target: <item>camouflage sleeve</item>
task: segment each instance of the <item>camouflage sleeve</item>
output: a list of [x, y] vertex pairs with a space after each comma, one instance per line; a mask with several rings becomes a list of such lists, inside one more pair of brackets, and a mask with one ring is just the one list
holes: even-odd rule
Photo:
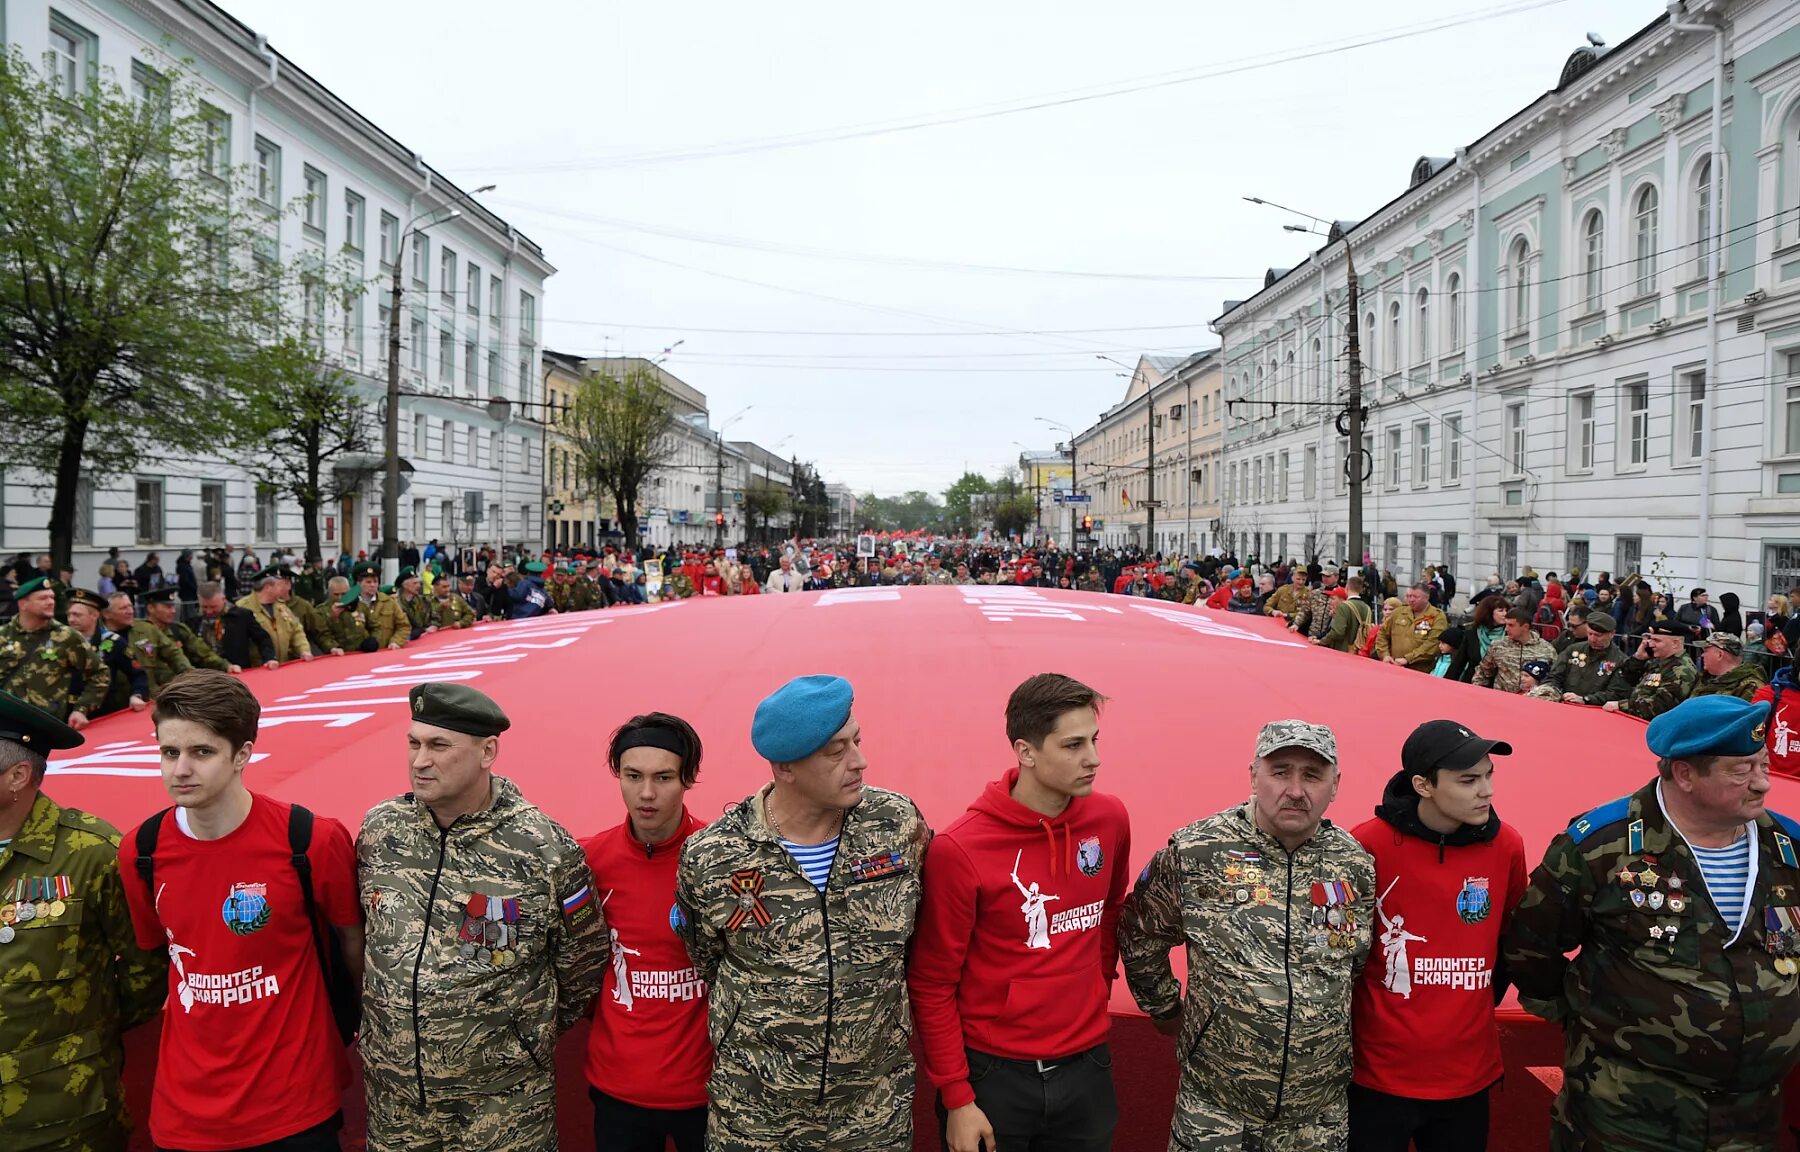
[[1353, 971], [1360, 975], [1370, 954], [1376, 917], [1375, 899], [1376, 891], [1376, 880], [1372, 858], [1365, 854], [1357, 872], [1356, 898], [1353, 903], [1356, 909], [1358, 929], [1356, 936], [1356, 947], [1353, 963]]
[[1153, 854], [1120, 912], [1118, 931], [1118, 948], [1129, 987], [1139, 1007], [1154, 1019], [1167, 1019], [1180, 1011], [1182, 989], [1174, 975], [1169, 952], [1183, 940], [1179, 873], [1173, 850], [1167, 847]]
[[1622, 702], [1628, 699], [1634, 686], [1644, 673], [1646, 662], [1632, 655], [1606, 681], [1601, 691], [1591, 698], [1591, 702], [1601, 704], [1612, 702]]
[[1477, 687], [1491, 688], [1494, 682], [1497, 666], [1494, 649], [1490, 648], [1488, 654], [1482, 658], [1474, 674], [1473, 683]]
[[692, 844], [691, 840], [682, 847], [677, 874], [676, 899], [682, 911], [685, 923], [684, 940], [691, 961], [702, 980], [712, 987], [725, 949], [725, 940], [715, 926], [705, 920], [703, 901], [699, 891], [698, 867], [688, 851]]
[[114, 979], [119, 1005], [121, 1031], [129, 1029], [154, 1017], [161, 1010], [168, 993], [168, 955], [165, 949], [143, 949], [138, 945], [120, 874], [117, 852], [100, 873], [95, 901], [106, 946], [114, 958]]
[[182, 647], [192, 666], [222, 671], [229, 671], [230, 663], [212, 649], [204, 638], [190, 629], [184, 632], [182, 639]]
[[81, 695], [70, 703], [70, 709], [92, 717], [102, 708], [111, 684], [112, 675], [99, 651], [71, 631], [72, 643], [69, 650], [69, 670], [81, 674], [83, 689]]
[[554, 898], [559, 902], [561, 914], [553, 920], [550, 940], [559, 1032], [569, 1029], [586, 1014], [601, 985], [603, 970], [609, 958], [609, 934], [585, 855], [580, 846], [565, 832], [559, 837], [561, 849], [554, 876]]
[[1568, 1010], [1563, 983], [1570, 962], [1566, 955], [1580, 946], [1586, 934], [1587, 905], [1592, 894], [1587, 862], [1567, 833], [1552, 841], [1542, 863], [1531, 875], [1526, 891], [1506, 928], [1503, 956], [1508, 978], [1519, 991], [1521, 1006], [1546, 1020], [1560, 1020]]
[[1664, 673], [1653, 694], [1646, 701], [1630, 699], [1622, 706], [1622, 710], [1641, 719], [1650, 720], [1675, 707], [1690, 695], [1697, 679], [1692, 665], [1684, 663]]

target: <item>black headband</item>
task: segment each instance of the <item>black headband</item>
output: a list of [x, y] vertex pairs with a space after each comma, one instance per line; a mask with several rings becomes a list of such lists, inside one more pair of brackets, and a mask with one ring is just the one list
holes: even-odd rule
[[667, 751], [686, 761], [693, 754], [687, 740], [677, 731], [662, 727], [642, 727], [634, 730], [620, 737], [612, 752], [615, 762], [627, 750], [638, 747], [652, 747]]

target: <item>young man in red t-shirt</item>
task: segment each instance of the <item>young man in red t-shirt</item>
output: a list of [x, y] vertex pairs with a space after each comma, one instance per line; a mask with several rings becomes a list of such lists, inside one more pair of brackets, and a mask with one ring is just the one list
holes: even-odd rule
[[[166, 949], [172, 962], [149, 1118], [151, 1137], [158, 1149], [200, 1152], [259, 1149], [278, 1143], [282, 1152], [336, 1152], [348, 1071], [288, 840], [289, 804], [249, 792], [242, 779], [257, 734], [260, 706], [242, 682], [223, 672], [196, 669], [176, 676], [158, 692], [154, 714], [163, 780], [175, 807], [151, 819], [161, 821], [152, 860], [154, 892], [146, 888], [137, 863], [138, 831], [125, 834], [120, 847], [121, 874], [139, 946]], [[339, 928], [347, 969], [360, 980], [363, 941], [352, 842], [341, 822], [316, 816], [308, 852], [315, 903], [325, 919]]]
[[708, 989], [684, 947], [683, 915], [675, 901], [676, 871], [683, 842], [703, 825], [686, 810], [683, 797], [696, 781], [703, 745], [691, 725], [676, 716], [655, 712], [633, 717], [613, 733], [607, 757], [629, 816], [626, 821], [582, 843], [611, 934], [611, 961], [594, 1008], [585, 1064], [595, 1116], [596, 1152], [661, 1152], [672, 1138], [678, 1152], [701, 1152], [704, 1144], [712, 1054], [707, 1025]]
[[1040, 673], [1013, 690], [1005, 719], [1017, 764], [979, 796], [964, 816], [935, 837], [923, 872], [923, 893], [907, 978], [927, 1083], [939, 1093], [948, 1152], [1029, 1152], [1050, 1138], [1061, 1152], [1109, 1149], [1118, 1113], [1112, 1081], [1107, 1001], [1117, 970], [1116, 923], [1128, 887], [1129, 823], [1123, 803], [1093, 790], [1099, 763], [1098, 692], [1066, 676]]
[[1492, 805], [1493, 754], [1511, 755], [1510, 744], [1481, 738], [1453, 720], [1433, 720], [1419, 726], [1402, 746], [1402, 769], [1388, 783], [1376, 816], [1351, 833], [1375, 859], [1377, 921], [1374, 948], [1352, 994], [1354, 1073], [1349, 1095], [1349, 1152], [1480, 1152], [1486, 1147], [1489, 1123], [1488, 1092], [1504, 1073], [1494, 1008], [1506, 985], [1495, 976], [1503, 936], [1528, 881], [1522, 841], [1515, 829], [1501, 822]]

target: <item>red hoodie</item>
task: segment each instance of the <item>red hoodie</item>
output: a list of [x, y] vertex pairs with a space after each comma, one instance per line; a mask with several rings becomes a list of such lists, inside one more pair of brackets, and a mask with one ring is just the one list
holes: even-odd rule
[[1012, 1059], [1055, 1059], [1084, 1051], [1105, 1041], [1111, 1026], [1106, 1007], [1117, 968], [1116, 921], [1129, 884], [1129, 818], [1121, 800], [1099, 793], [1074, 799], [1060, 816], [1051, 819], [1027, 808], [1010, 795], [1019, 775], [1017, 767], [988, 785], [966, 814], [934, 838], [923, 874], [923, 897], [912, 947], [908, 981], [927, 1082], [940, 1091], [946, 1108], [956, 1109], [974, 1101], [964, 1047]]
[[684, 923], [674, 897], [677, 866], [682, 843], [703, 825], [685, 810], [673, 838], [649, 847], [631, 835], [629, 820], [582, 843], [611, 935], [611, 960], [595, 1005], [587, 1043], [586, 1073], [589, 1083], [608, 1095], [643, 1108], [682, 1109], [706, 1106], [712, 1059], [707, 1023], [707, 985], [693, 966], [680, 933]]

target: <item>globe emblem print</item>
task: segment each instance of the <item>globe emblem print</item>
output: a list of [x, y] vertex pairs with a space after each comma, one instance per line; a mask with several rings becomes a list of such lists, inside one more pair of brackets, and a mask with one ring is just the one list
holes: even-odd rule
[[1480, 923], [1488, 917], [1491, 911], [1491, 900], [1487, 880], [1483, 878], [1467, 878], [1456, 899], [1456, 909], [1459, 917], [1463, 922], [1471, 925]]
[[1086, 837], [1079, 843], [1077, 851], [1077, 865], [1084, 874], [1091, 877], [1098, 874], [1103, 864], [1104, 856], [1098, 837]]
[[249, 885], [240, 884], [233, 886], [222, 907], [222, 917], [228, 928], [237, 935], [247, 935], [255, 932], [266, 926], [270, 919], [271, 911], [266, 895], [266, 884]]

